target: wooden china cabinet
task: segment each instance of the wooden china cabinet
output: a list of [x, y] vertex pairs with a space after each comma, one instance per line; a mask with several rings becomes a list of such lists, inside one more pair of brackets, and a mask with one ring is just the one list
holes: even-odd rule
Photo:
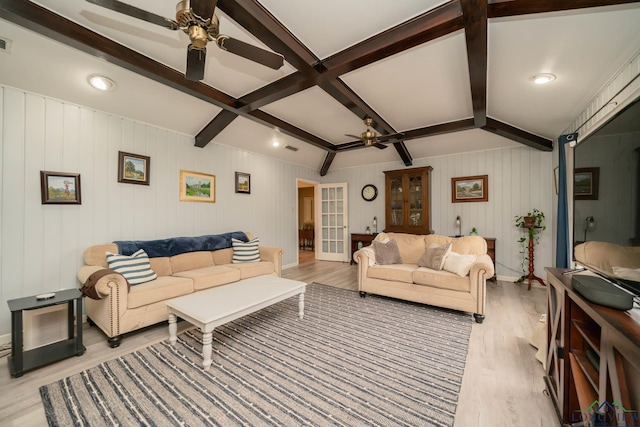
[[416, 234], [431, 234], [430, 210], [431, 206], [430, 195], [430, 174], [433, 167], [428, 167], [413, 168], [389, 171], [385, 171], [385, 209], [386, 225], [385, 232], [398, 232]]

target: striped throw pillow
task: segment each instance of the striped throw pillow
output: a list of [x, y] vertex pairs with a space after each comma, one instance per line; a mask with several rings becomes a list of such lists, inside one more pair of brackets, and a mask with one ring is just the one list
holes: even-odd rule
[[254, 262], [261, 261], [259, 254], [259, 238], [255, 238], [252, 240], [246, 243], [238, 239], [232, 238], [233, 256], [232, 261], [233, 263]]
[[156, 273], [151, 269], [148, 255], [142, 248], [130, 256], [123, 255], [106, 252], [106, 255], [109, 268], [121, 274], [126, 278], [130, 285], [136, 285], [155, 280], [157, 277]]

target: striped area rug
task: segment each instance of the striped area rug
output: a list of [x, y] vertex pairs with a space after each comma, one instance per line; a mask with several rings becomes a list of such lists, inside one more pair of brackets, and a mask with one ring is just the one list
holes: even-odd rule
[[306, 288], [304, 320], [298, 318], [298, 298], [294, 297], [218, 328], [213, 335], [213, 365], [208, 373], [201, 369], [201, 334], [195, 329], [181, 334], [174, 348], [167, 340], [39, 388], [49, 426], [130, 426], [134, 425], [237, 426], [452, 426], [467, 353], [472, 321], [471, 315], [370, 295], [362, 300], [356, 292], [313, 283]]

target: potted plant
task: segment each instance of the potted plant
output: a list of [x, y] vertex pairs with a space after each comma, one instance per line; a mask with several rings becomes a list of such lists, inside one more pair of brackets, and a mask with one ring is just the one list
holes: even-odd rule
[[536, 208], [524, 215], [515, 216], [515, 227], [527, 229], [527, 235], [523, 236], [517, 241], [521, 246], [520, 253], [522, 257], [521, 260], [521, 269], [524, 275], [525, 271], [525, 266], [528, 260], [527, 241], [529, 239], [533, 240], [534, 244], [539, 244], [539, 232], [546, 230], [546, 226], [544, 224], [545, 217], [544, 213]]
[[476, 227], [473, 227], [470, 232], [470, 235], [477, 235], [477, 231]]

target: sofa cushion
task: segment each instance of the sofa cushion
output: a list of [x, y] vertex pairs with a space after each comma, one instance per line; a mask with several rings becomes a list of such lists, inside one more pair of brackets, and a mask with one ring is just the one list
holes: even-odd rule
[[233, 254], [232, 263], [256, 262], [260, 261], [259, 250], [259, 238], [256, 238], [247, 242], [236, 239], [232, 239]]
[[429, 268], [435, 270], [442, 270], [444, 266], [445, 260], [451, 249], [451, 245], [450, 243], [443, 246], [437, 246], [433, 244], [427, 248], [422, 256], [417, 263], [419, 267], [424, 267]]
[[127, 299], [127, 308], [136, 308], [148, 305], [153, 303], [188, 294], [193, 292], [193, 282], [191, 279], [172, 276], [162, 276], [155, 280], [132, 287]]
[[403, 263], [412, 264], [416, 264], [425, 251], [427, 247], [425, 243], [425, 239], [423, 235], [417, 235], [401, 233], [387, 233], [388, 238], [397, 241], [397, 243], [401, 258]]
[[397, 243], [394, 239], [386, 243], [378, 241], [373, 240], [372, 245], [375, 253], [376, 263], [379, 265], [383, 265], [398, 264], [402, 263], [402, 258], [401, 258]]
[[203, 268], [183, 271], [174, 274], [174, 276], [188, 278], [193, 281], [193, 287], [195, 291], [201, 290], [234, 282], [241, 279], [240, 270], [226, 266], [210, 266]]
[[275, 273], [275, 266], [273, 262], [267, 261], [260, 261], [258, 262], [242, 263], [230, 264], [229, 267], [238, 270], [240, 273], [240, 278], [245, 279], [261, 275], [267, 275]]
[[171, 266], [174, 274], [180, 272], [209, 267], [214, 265], [212, 255], [210, 251], [200, 251], [198, 252], [193, 252], [176, 255], [170, 257]]
[[227, 249], [218, 250], [212, 252], [212, 257], [215, 265], [224, 265], [231, 264], [233, 256], [233, 248], [229, 248]]
[[83, 254], [84, 262], [86, 265], [95, 266], [100, 266], [104, 268], [108, 268], [107, 260], [105, 256], [106, 252], [114, 253], [118, 253], [118, 248], [116, 244], [110, 243], [111, 244], [95, 245], [90, 247], [85, 250]]
[[378, 279], [411, 283], [413, 282], [412, 273], [418, 266], [414, 264], [395, 264], [391, 265], [375, 265], [368, 268], [366, 277]]
[[461, 277], [453, 273], [445, 271], [438, 271], [422, 267], [414, 270], [412, 275], [413, 281], [416, 285], [420, 285], [463, 292], [470, 292], [470, 281], [469, 277]]
[[154, 258], [149, 258], [150, 265], [152, 270], [159, 276], [169, 276], [173, 273], [171, 265], [170, 258], [168, 257], [158, 257]]
[[157, 277], [156, 273], [150, 268], [149, 258], [145, 251], [141, 249], [130, 256], [123, 255], [107, 252], [106, 255], [108, 265], [110, 269], [123, 275], [127, 280], [130, 285], [139, 285], [156, 279]]
[[477, 255], [465, 254], [459, 254], [455, 252], [450, 252], [445, 260], [444, 266], [444, 270], [458, 275], [464, 277], [468, 275], [470, 270], [477, 258]]
[[461, 254], [468, 254], [479, 255], [487, 253], [487, 242], [483, 237], [479, 236], [462, 236], [464, 237], [454, 238], [451, 240], [452, 246], [452, 251]]

